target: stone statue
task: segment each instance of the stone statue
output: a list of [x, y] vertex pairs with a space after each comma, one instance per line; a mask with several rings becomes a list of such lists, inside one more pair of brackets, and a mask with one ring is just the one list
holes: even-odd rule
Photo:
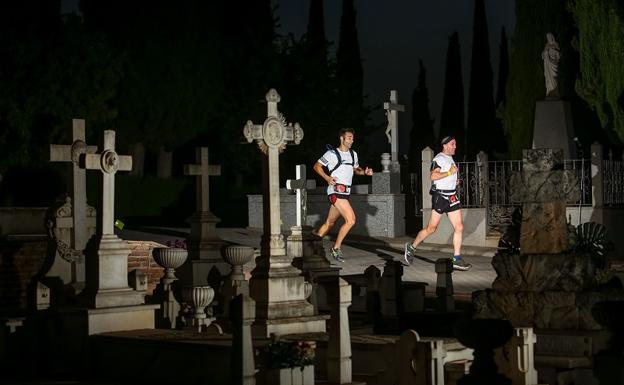
[[542, 53], [542, 58], [544, 62], [544, 71], [546, 90], [546, 96], [558, 96], [558, 87], [557, 82], [558, 70], [558, 66], [560, 58], [560, 49], [558, 44], [555, 40], [553, 34], [549, 32], [547, 35], [547, 42]]

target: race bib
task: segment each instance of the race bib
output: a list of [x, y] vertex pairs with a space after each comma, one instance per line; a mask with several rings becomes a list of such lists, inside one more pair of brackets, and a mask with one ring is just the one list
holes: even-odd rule
[[338, 184], [334, 185], [334, 190], [336, 193], [345, 194], [349, 194], [350, 192], [350, 186], [349, 186], [342, 184]]
[[448, 196], [449, 204], [449, 206], [452, 206], [456, 205], [460, 203], [459, 197], [455, 194]]

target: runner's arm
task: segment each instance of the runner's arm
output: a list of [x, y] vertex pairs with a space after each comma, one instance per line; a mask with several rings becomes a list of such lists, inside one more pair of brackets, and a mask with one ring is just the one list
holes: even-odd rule
[[435, 168], [431, 171], [430, 176], [431, 181], [434, 181], [442, 179], [450, 176], [457, 173], [457, 167], [453, 164], [448, 172], [442, 172], [440, 168]]
[[334, 177], [328, 176], [325, 172], [323, 168], [324, 167], [320, 162], [316, 162], [313, 167], [313, 170], [330, 185], [334, 185], [336, 182]]

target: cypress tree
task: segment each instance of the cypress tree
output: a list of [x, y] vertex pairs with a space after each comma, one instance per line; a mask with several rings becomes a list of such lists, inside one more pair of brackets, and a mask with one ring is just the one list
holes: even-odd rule
[[487, 152], [500, 151], [503, 139], [502, 133], [496, 130], [494, 101], [493, 97], [493, 75], [490, 60], [490, 52], [488, 31], [484, 0], [475, 0], [471, 66], [468, 107], [467, 132], [467, 159], [473, 159], [479, 151], [483, 149]]
[[418, 83], [412, 94], [412, 128], [410, 134], [410, 147], [409, 151], [410, 171], [417, 172], [420, 170], [421, 154], [422, 150], [427, 146], [435, 150], [434, 141], [434, 120], [431, 116], [429, 108], [429, 101], [428, 90], [426, 84], [426, 70], [421, 58], [419, 60], [419, 68]]
[[576, 0], [570, 5], [578, 30], [578, 50], [580, 54], [580, 72], [576, 85], [577, 92], [597, 113], [600, 120], [600, 124], [613, 139], [624, 143], [624, 5], [621, 1], [613, 0], [596, 1]]
[[[464, 114], [464, 95], [462, 74], [460, 46], [458, 33], [455, 31], [449, 38], [446, 59], [444, 92], [443, 97], [440, 120], [440, 137], [451, 135], [455, 137], [457, 141], [457, 146], [456, 159], [465, 159], [466, 149]], [[436, 137], [434, 151], [438, 148]]]
[[337, 103], [342, 114], [337, 117], [337, 121], [341, 126], [348, 127], [352, 127], [357, 130], [363, 128], [364, 120], [363, 97], [363, 71], [356, 25], [356, 12], [354, 8], [354, 0], [343, 0], [340, 26], [339, 43], [336, 55], [337, 65], [336, 69]]
[[496, 99], [496, 106], [497, 108], [505, 103], [506, 97], [506, 91], [507, 81], [509, 74], [509, 58], [508, 45], [505, 27], [501, 27], [501, 37], [499, 59], [499, 68], [497, 88]]

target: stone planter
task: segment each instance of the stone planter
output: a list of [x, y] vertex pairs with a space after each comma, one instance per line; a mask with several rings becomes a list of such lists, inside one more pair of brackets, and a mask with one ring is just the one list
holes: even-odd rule
[[243, 267], [246, 263], [250, 262], [253, 257], [254, 253], [254, 249], [252, 247], [240, 245], [230, 245], [223, 248], [222, 256], [225, 261], [232, 266], [231, 279], [234, 280], [244, 280]]
[[314, 365], [307, 365], [302, 368], [298, 367], [293, 368], [271, 369], [267, 371], [266, 383], [274, 385], [314, 385]]
[[188, 256], [188, 251], [181, 248], [176, 248], [158, 247], [160, 248], [153, 248], [152, 255], [157, 264], [161, 265], [165, 270], [165, 275], [163, 278], [163, 284], [168, 285], [178, 279], [175, 276], [175, 269], [181, 266], [186, 260]]
[[202, 326], [209, 326], [213, 319], [208, 317], [204, 309], [214, 300], [214, 290], [209, 286], [195, 286], [193, 287], [182, 287], [182, 299], [184, 303], [192, 309], [192, 314], [188, 314], [187, 319], [187, 327], [193, 328], [201, 331]]

